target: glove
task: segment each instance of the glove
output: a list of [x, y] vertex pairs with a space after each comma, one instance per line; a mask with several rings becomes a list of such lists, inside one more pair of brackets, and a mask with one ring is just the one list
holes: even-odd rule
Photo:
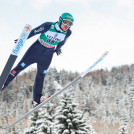
[[15, 38], [14, 43], [17, 43], [18, 39], [16, 39]]
[[55, 53], [59, 56], [62, 52], [61, 51], [61, 49], [57, 49], [53, 52], [57, 52]]

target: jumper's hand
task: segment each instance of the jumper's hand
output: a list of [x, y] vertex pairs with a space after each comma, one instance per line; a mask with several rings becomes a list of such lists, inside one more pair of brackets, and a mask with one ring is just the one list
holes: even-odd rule
[[57, 49], [53, 52], [57, 52], [55, 53], [59, 56], [62, 52], [61, 51], [61, 49]]

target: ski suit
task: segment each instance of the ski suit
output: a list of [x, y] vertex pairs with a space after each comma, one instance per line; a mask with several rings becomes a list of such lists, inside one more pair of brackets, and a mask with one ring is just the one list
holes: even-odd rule
[[4, 85], [4, 87], [3, 89], [9, 85], [9, 84], [19, 73], [30, 65], [34, 63], [37, 63], [37, 72], [33, 88], [33, 100], [38, 103], [40, 103], [40, 99], [42, 95], [43, 84], [45, 75], [50, 64], [51, 63], [54, 52], [55, 51], [60, 49], [64, 44], [66, 40], [71, 34], [71, 30], [69, 29], [65, 32], [61, 30], [58, 24], [58, 22], [47, 22], [37, 27], [31, 31], [28, 37], [29, 38], [37, 34], [40, 34], [40, 36], [31, 46], [26, 52], [22, 59], [14, 69], [12, 69]]

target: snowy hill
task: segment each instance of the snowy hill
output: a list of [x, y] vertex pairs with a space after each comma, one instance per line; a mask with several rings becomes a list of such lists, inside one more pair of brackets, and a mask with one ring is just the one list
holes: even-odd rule
[[[86, 119], [92, 126], [97, 133], [102, 134], [120, 134], [122, 133], [131, 134], [134, 127], [134, 69], [134, 65], [126, 66], [128, 65], [114, 68], [110, 71], [106, 70], [98, 70], [91, 72], [85, 77], [76, 84], [69, 89], [73, 89], [71, 94], [74, 94], [75, 101], [78, 105], [78, 110], [82, 111], [83, 115]], [[28, 127], [27, 120], [25, 120], [13, 128], [9, 132], [2, 128], [7, 126], [23, 115], [31, 109], [32, 107], [31, 103], [32, 99], [32, 88], [36, 72], [35, 70], [32, 70], [27, 73], [22, 74], [18, 76], [2, 94], [0, 94], [0, 133], [4, 134], [19, 133], [23, 133], [24, 129]], [[78, 72], [74, 73], [63, 70], [59, 72], [54, 68], [51, 68], [48, 72], [45, 79], [43, 92], [46, 96], [47, 94], [52, 95], [55, 91], [60, 89], [78, 76]], [[53, 105], [60, 106], [59, 102], [61, 98], [60, 96], [56, 98], [56, 101], [52, 101]]]

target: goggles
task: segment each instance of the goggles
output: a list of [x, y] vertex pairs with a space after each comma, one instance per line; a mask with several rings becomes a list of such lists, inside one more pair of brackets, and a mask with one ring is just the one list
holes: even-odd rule
[[62, 20], [62, 22], [64, 25], [68, 25], [70, 28], [73, 24], [71, 21], [67, 20]]

